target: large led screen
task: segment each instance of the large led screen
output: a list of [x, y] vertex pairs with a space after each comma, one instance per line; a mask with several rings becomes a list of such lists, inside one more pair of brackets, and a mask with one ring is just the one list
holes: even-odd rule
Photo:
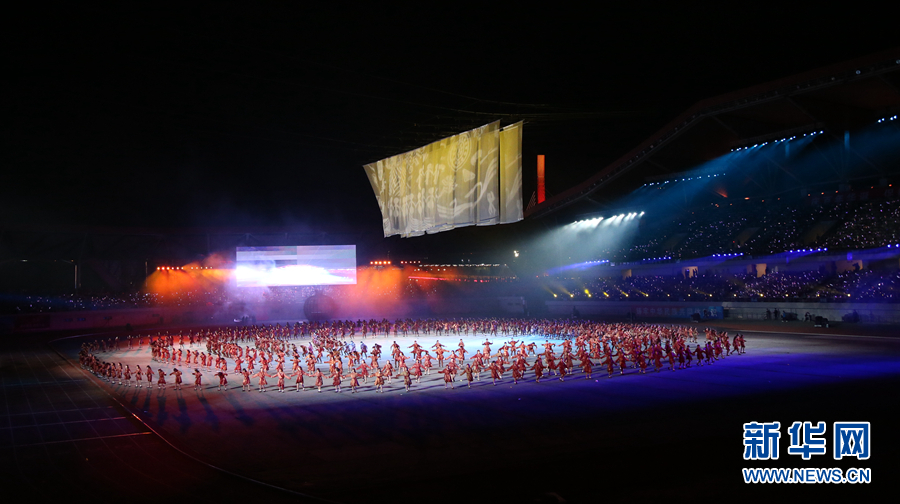
[[356, 254], [355, 245], [322, 246], [245, 247], [237, 247], [236, 252], [236, 270], [235, 274], [238, 287], [294, 286], [321, 285], [337, 285], [356, 284]]

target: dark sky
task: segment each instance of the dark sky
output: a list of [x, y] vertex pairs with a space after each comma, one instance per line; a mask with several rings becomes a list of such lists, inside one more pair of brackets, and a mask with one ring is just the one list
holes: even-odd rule
[[286, 2], [262, 8], [255, 3], [191, 3], [177, 10], [153, 9], [124, 3], [95, 7], [73, 2], [53, 8], [40, 7], [5, 17], [2, 176], [1, 225], [49, 226], [179, 227], [304, 226], [323, 232], [333, 228], [381, 229], [377, 205], [361, 165], [494, 120], [511, 122], [524, 118], [526, 201], [534, 187], [535, 153], [547, 154], [549, 193], [557, 193], [581, 181], [629, 149], [699, 99], [889, 48], [899, 43], [892, 15], [868, 9], [734, 5], [707, 10], [622, 3], [589, 11], [546, 4], [532, 10], [506, 2], [469, 9], [456, 3], [400, 7], [319, 2], [320, 7], [299, 6], [309, 2]]

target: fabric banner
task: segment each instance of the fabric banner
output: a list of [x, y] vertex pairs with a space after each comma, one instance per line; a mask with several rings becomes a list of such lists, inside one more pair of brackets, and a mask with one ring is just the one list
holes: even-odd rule
[[[384, 235], [416, 236], [472, 225], [492, 225], [501, 222], [514, 222], [523, 218], [521, 196], [521, 123], [500, 130], [498, 121], [441, 140], [412, 151], [369, 164], [364, 167], [375, 194], [382, 214]], [[510, 175], [512, 180], [503, 180]]]
[[500, 193], [500, 210], [499, 223], [504, 224], [523, 220], [522, 183], [522, 121], [504, 128], [500, 133], [500, 161], [501, 171], [500, 178], [501, 182]]
[[481, 138], [478, 163], [478, 183], [480, 190], [476, 199], [476, 225], [496, 225], [499, 217], [499, 148], [500, 140], [498, 128], [493, 128], [483, 134]]

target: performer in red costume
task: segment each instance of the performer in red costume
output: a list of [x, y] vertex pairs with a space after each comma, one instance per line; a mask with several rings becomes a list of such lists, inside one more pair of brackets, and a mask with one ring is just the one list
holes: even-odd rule
[[375, 384], [376, 392], [383, 393], [384, 379], [380, 369], [376, 368], [375, 375]]
[[241, 373], [243, 377], [242, 382], [242, 391], [250, 391], [251, 385], [251, 375], [249, 369], [243, 369]]
[[491, 374], [493, 385], [496, 385], [497, 380], [502, 378], [500, 370], [497, 361], [492, 361], [489, 367]]
[[277, 385], [280, 393], [284, 393], [285, 389], [285, 381], [286, 375], [282, 368], [277, 368], [274, 375], [268, 375], [271, 377], [277, 378]]
[[341, 385], [343, 377], [338, 371], [334, 371], [331, 376], [333, 383], [334, 391], [340, 393], [341, 391]]
[[221, 391], [223, 390], [227, 390], [227, 376], [225, 372], [224, 371], [220, 371], [216, 373], [216, 375], [219, 380], [219, 384], [217, 390]]
[[195, 370], [193, 374], [195, 378], [195, 390], [200, 390], [202, 387], [201, 380], [202, 382], [202, 374], [199, 370], [195, 368]]
[[537, 358], [531, 369], [534, 371], [536, 379], [536, 383], [539, 383], [541, 378], [543, 377], [543, 371], [544, 367], [541, 359]]
[[258, 385], [259, 387], [258, 392], [265, 392], [266, 390], [267, 382], [266, 377], [268, 376], [264, 368], [261, 367], [257, 373], [252, 376], [258, 379]]
[[315, 386], [320, 394], [321, 392], [321, 388], [324, 383], [324, 376], [321, 370], [317, 369], [314, 373], [307, 374], [311, 377], [315, 377]]
[[351, 387], [352, 393], [356, 393], [359, 386], [358, 380], [359, 374], [356, 370], [351, 367], [350, 372], [345, 378], [349, 378]]
[[182, 388], [182, 372], [175, 368], [172, 373], [169, 374], [175, 376], [175, 387], [174, 385], [175, 390], [181, 390]]
[[453, 381], [452, 370], [450, 367], [445, 367], [442, 372], [444, 378], [445, 388], [449, 387], [450, 388], [455, 388], [452, 382]]
[[404, 384], [405, 390], [408, 392], [410, 389], [411, 381], [410, 372], [405, 363], [402, 363], [398, 372], [398, 375], [402, 377]]
[[300, 391], [304, 388], [304, 384], [303, 380], [304, 374], [303, 370], [297, 367], [289, 377], [296, 377], [295, 383], [296, 385], [296, 391]]
[[467, 363], [464, 371], [466, 376], [467, 383], [467, 387], [471, 389], [471, 385], [474, 378], [474, 373], [471, 364]]

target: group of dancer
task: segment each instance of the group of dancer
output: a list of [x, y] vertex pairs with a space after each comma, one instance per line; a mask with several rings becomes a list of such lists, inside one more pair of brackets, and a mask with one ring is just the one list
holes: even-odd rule
[[[204, 373], [212, 373], [218, 391], [228, 391], [228, 375], [236, 375], [242, 383], [241, 391], [269, 391], [268, 379], [274, 379], [277, 391], [316, 389], [320, 393], [328, 380], [336, 393], [346, 381], [354, 394], [367, 387], [369, 378], [373, 378], [372, 390], [381, 394], [396, 374], [407, 392], [434, 368], [442, 375], [445, 388], [454, 388], [461, 379], [469, 388], [487, 372], [495, 386], [509, 372], [514, 385], [526, 379], [529, 370], [537, 384], [548, 375], [562, 381], [579, 371], [587, 380], [592, 378], [595, 365], [605, 366], [608, 378], [631, 371], [642, 374], [652, 367], [656, 371], [688, 368], [711, 364], [727, 356], [745, 353], [744, 337], [706, 328], [702, 344], [695, 327], [560, 320], [500, 319], [463, 319], [450, 321], [444, 320], [305, 324], [204, 329], [196, 332], [127, 337], [128, 348], [142, 350], [145, 338], [150, 346], [151, 362], [165, 367], [138, 366], [104, 361], [99, 354], [113, 352], [122, 345], [119, 339], [83, 343], [80, 356], [81, 366], [111, 383], [139, 388], [154, 386], [164, 393], [171, 377], [176, 390], [182, 390], [185, 368], [194, 378], [194, 390], [204, 390]], [[395, 339], [389, 348], [390, 356], [382, 360], [382, 346], [376, 342], [369, 348], [363, 338], [357, 348], [353, 335], [366, 336], [371, 328], [374, 335], [381, 331], [399, 337], [414, 335], [485, 335], [485, 341], [473, 352], [468, 351], [462, 337], [453, 348], [439, 341], [424, 347], [415, 338], [411, 345], [400, 345]], [[544, 336], [544, 344], [533, 342], [534, 336]], [[510, 339], [494, 344], [500, 334]]]

